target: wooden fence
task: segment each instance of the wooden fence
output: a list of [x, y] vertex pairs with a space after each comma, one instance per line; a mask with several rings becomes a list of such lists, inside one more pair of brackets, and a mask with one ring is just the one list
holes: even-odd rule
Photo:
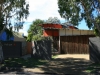
[[93, 35], [82, 35], [80, 36], [61, 36], [61, 40], [60, 38], [61, 42], [60, 46], [61, 44], [61, 48], [60, 51], [61, 49], [61, 54], [88, 54], [89, 52], [89, 37], [96, 37]]
[[[60, 40], [61, 41], [60, 46], [60, 50], [61, 54], [88, 54], [89, 52], [89, 37], [96, 37], [93, 35], [82, 35], [78, 36], [60, 36]], [[27, 42], [26, 50], [27, 48], [26, 54], [31, 54], [32, 52], [32, 42]], [[59, 39], [58, 37], [56, 37], [56, 41], [54, 38], [53, 44], [53, 48], [58, 51], [59, 47], [59, 43], [58, 39]]]
[[27, 51], [27, 54], [31, 54], [32, 52], [32, 42], [27, 42], [27, 49], [26, 47]]

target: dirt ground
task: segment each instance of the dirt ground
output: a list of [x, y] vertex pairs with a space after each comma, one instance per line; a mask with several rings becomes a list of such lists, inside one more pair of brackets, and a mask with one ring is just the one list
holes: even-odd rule
[[32, 72], [37, 72], [44, 73], [45, 72], [50, 73], [65, 74], [73, 74], [77, 75], [75, 74], [80, 75], [87, 75], [87, 73], [85, 71], [88, 66], [92, 63], [89, 59], [89, 55], [87, 54], [64, 54], [62, 55], [58, 55], [55, 59], [51, 60], [46, 64], [35, 68], [30, 68], [24, 69], [25, 71]]

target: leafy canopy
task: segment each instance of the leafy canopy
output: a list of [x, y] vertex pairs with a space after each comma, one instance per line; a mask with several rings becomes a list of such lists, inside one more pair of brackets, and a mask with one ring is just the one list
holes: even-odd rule
[[38, 25], [45, 24], [50, 24], [48, 23], [52, 24], [50, 23], [57, 24], [61, 24], [59, 19], [56, 17], [49, 17], [46, 21], [39, 19], [34, 20], [32, 24], [31, 24], [29, 29], [28, 30], [28, 34], [27, 41], [32, 41], [43, 40], [45, 40], [43, 39], [48, 40], [52, 38], [47, 38], [42, 36], [43, 34], [43, 28], [40, 26]]
[[28, 30], [28, 34], [27, 41], [31, 41], [36, 40], [34, 41], [38, 40], [41, 40], [42, 38], [43, 33], [42, 32], [42, 27], [38, 25], [45, 23], [44, 22], [44, 21], [39, 19], [35, 19], [37, 20], [34, 20], [32, 24], [31, 24], [29, 29]]
[[54, 17], [49, 17], [47, 21], [46, 19], [46, 23], [51, 23], [56, 24], [60, 24], [60, 20], [56, 17], [52, 18]]
[[0, 23], [3, 23], [1, 24], [0, 25], [2, 26], [3, 24], [3, 27], [7, 27], [7, 26], [11, 27], [11, 20], [14, 19], [16, 20], [16, 23], [22, 22], [24, 20], [22, 19], [27, 19], [27, 18], [29, 14], [29, 10], [28, 12], [29, 8], [29, 4], [25, 1], [27, 0], [0, 0]]
[[100, 22], [100, 0], [58, 0], [58, 4], [59, 10], [58, 11], [61, 17], [65, 18], [67, 21], [72, 23], [72, 24], [77, 26], [79, 23], [80, 22], [84, 19], [85, 20], [88, 27], [88, 28], [92, 29], [90, 28], [96, 28], [99, 32], [100, 34], [100, 24], [99, 26]]

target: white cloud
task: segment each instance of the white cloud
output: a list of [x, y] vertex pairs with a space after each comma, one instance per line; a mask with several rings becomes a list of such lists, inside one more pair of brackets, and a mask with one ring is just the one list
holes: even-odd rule
[[[61, 18], [58, 12], [58, 9], [57, 0], [27, 0], [29, 3], [30, 8], [29, 6], [29, 12], [30, 12], [29, 16], [26, 21], [26, 22], [31, 22], [36, 19], [39, 19], [46, 20], [50, 17], [59, 17], [57, 18], [61, 20], [62, 21], [63, 21], [65, 20]], [[27, 35], [27, 31], [29, 27], [30, 24], [25, 23], [27, 24], [24, 25], [24, 28], [20, 30], [20, 32], [24, 32], [25, 35]]]
[[31, 22], [36, 19], [41, 19], [46, 20], [50, 17], [57, 17], [62, 20], [65, 20], [61, 18], [58, 12], [58, 9], [57, 0], [41, 0], [43, 1], [39, 0], [28, 0], [30, 6], [29, 9], [30, 14], [27, 20], [25, 21], [30, 22]]

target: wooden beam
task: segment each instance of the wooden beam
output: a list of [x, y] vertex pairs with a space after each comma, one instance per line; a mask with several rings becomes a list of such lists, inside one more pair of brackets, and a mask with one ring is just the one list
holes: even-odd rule
[[59, 31], [59, 55], [61, 53], [60, 48], [60, 42], [61, 44], [60, 39], [60, 29]]

